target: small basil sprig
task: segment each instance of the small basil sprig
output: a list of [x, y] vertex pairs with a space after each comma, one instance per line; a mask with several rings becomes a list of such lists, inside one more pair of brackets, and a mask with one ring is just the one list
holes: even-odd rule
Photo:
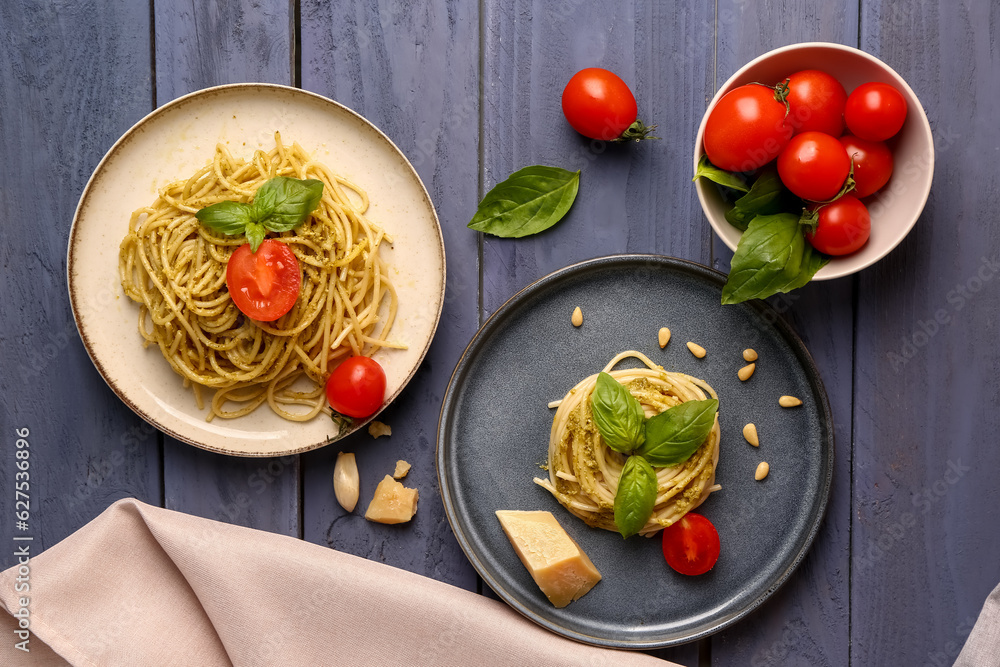
[[755, 216], [741, 237], [732, 261], [728, 280], [722, 291], [722, 304], [733, 304], [756, 298], [761, 299], [801, 287], [810, 281], [817, 271], [828, 262], [829, 258], [815, 250], [804, 238], [798, 217], [794, 214]]
[[645, 442], [638, 452], [654, 465], [662, 468], [677, 465], [690, 458], [706, 438], [714, 425], [718, 404], [718, 399], [702, 400], [684, 402], [648, 419], [645, 424]]
[[703, 155], [700, 159], [693, 180], [694, 181], [702, 177], [706, 178], [720, 185], [746, 193], [751, 189], [746, 185], [747, 179], [742, 175], [738, 173], [725, 171], [713, 165], [709, 160], [707, 156]]
[[614, 501], [614, 511], [615, 523], [624, 538], [637, 534], [645, 525], [654, 508], [658, 489], [658, 484], [656, 474], [651, 465], [642, 455], [632, 455], [626, 461], [623, 467]]
[[289, 231], [300, 225], [318, 205], [322, 197], [323, 181], [312, 179], [301, 180], [287, 177], [275, 177], [262, 184], [258, 189], [251, 204], [233, 201], [223, 201], [201, 209], [196, 214], [197, 219], [208, 228], [227, 235], [245, 235], [255, 253], [268, 231], [277, 232]]
[[468, 228], [502, 237], [517, 238], [538, 233], [551, 227], [564, 217], [574, 202], [579, 188], [580, 171], [572, 172], [559, 168], [540, 165], [521, 168], [489, 191], [480, 203], [474, 216], [468, 224]]
[[628, 390], [607, 373], [602, 372], [598, 376], [591, 398], [591, 404], [595, 425], [607, 445], [618, 452], [627, 453], [639, 448], [645, 440], [643, 425], [645, 417], [642, 406]]
[[780, 212], [782, 204], [782, 197], [784, 189], [776, 170], [768, 169], [754, 182], [748, 193], [736, 200], [732, 208], [726, 212], [725, 217], [728, 222], [739, 229], [745, 231], [750, 221], [758, 215], [774, 214]]
[[598, 376], [591, 398], [591, 406], [595, 425], [605, 443], [614, 450], [629, 455], [622, 470], [614, 502], [615, 523], [622, 535], [626, 538], [637, 533], [647, 522], [652, 512], [658, 491], [657, 479], [652, 466], [668, 467], [680, 464], [687, 460], [705, 440], [713, 427], [718, 406], [718, 399], [684, 402], [646, 420], [641, 405], [629, 391], [609, 374], [602, 372]]

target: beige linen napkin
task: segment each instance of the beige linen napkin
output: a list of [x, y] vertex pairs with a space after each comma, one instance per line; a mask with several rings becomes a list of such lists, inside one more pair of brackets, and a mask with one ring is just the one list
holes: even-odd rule
[[980, 614], [964, 646], [953, 667], [1000, 667], [1000, 585], [998, 585], [987, 598]]
[[542, 629], [503, 604], [426, 577], [291, 538], [199, 518], [125, 499], [117, 502], [89, 524], [30, 561], [30, 655], [14, 648], [17, 620], [9, 615], [19, 609], [21, 593], [15, 592], [17, 566], [0, 573], [0, 602], [8, 613], [0, 615], [0, 664], [5, 665], [155, 665], [476, 665], [617, 666], [670, 664], [643, 654], [599, 649], [572, 642]]

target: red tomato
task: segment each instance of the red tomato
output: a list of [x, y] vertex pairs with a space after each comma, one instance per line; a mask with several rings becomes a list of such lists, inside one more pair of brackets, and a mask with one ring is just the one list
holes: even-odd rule
[[347, 359], [335, 368], [326, 384], [326, 394], [332, 408], [337, 412], [350, 417], [365, 418], [375, 413], [383, 403], [386, 386], [386, 376], [381, 366], [371, 358], [362, 356], [355, 356]]
[[576, 73], [567, 83], [562, 96], [562, 109], [567, 120], [578, 133], [593, 139], [609, 141], [621, 138], [639, 139], [645, 136], [640, 130], [639, 136], [623, 135], [637, 119], [637, 106], [635, 98], [626, 83], [612, 72], [599, 68], [586, 68]]
[[843, 114], [848, 95], [843, 86], [833, 76], [818, 70], [804, 70], [790, 75], [787, 100], [790, 108], [789, 118], [796, 132], [818, 131], [838, 138], [843, 132], [844, 126]]
[[883, 141], [893, 136], [901, 129], [907, 115], [907, 104], [901, 93], [891, 86], [884, 83], [869, 82], [861, 85], [849, 95], [845, 108], [845, 121], [851, 133], [862, 139], [873, 141]]
[[867, 141], [851, 135], [846, 135], [840, 138], [840, 142], [853, 160], [853, 175], [855, 182], [855, 190], [851, 193], [860, 198], [867, 197], [882, 188], [888, 181], [892, 174], [893, 168], [893, 158], [891, 150], [884, 143]]
[[845, 195], [836, 201], [818, 208], [818, 223], [815, 232], [805, 232], [806, 238], [816, 250], [829, 255], [844, 255], [852, 253], [861, 248], [869, 239], [871, 227], [870, 215], [866, 207], [855, 196]]
[[226, 281], [231, 298], [242, 313], [254, 320], [269, 322], [278, 319], [292, 309], [298, 297], [301, 283], [298, 261], [292, 251], [285, 243], [272, 239], [265, 239], [254, 254], [249, 244], [242, 245], [232, 254], [227, 264]]
[[814, 201], [822, 201], [830, 199], [837, 195], [850, 172], [850, 160], [845, 149], [837, 139], [827, 134], [811, 131], [795, 135], [778, 158], [778, 172], [781, 181], [792, 193], [804, 199]]
[[737, 88], [724, 95], [712, 110], [706, 123], [704, 138], [705, 151], [713, 165], [723, 170], [745, 172], [764, 166], [778, 156], [792, 137], [793, 127], [786, 119], [787, 108], [782, 100], [782, 93], [769, 87], [757, 84], [748, 84]]
[[687, 575], [700, 575], [711, 570], [717, 561], [721, 550], [719, 536], [713, 524], [705, 517], [699, 514], [689, 512], [678, 521], [663, 530], [662, 549], [667, 563], [677, 572]]

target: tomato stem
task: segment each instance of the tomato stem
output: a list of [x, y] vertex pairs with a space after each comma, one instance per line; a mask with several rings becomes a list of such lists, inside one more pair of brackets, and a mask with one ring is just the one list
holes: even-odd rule
[[790, 89], [790, 78], [786, 78], [785, 81], [775, 86], [768, 85], [761, 82], [751, 82], [747, 85], [759, 85], [774, 91], [774, 99], [785, 106], [785, 117], [786, 119], [790, 112], [790, 106], [787, 99]]
[[661, 137], [651, 136], [649, 133], [656, 129], [657, 125], [646, 126], [642, 121], [637, 119], [618, 137], [613, 140], [615, 142], [623, 142], [632, 140], [637, 141], [652, 139], [659, 140]]
[[803, 227], [807, 227], [810, 233], [815, 233], [818, 225], [819, 210], [819, 206], [816, 210], [810, 210], [804, 207], [798, 223]]
[[856, 188], [856, 182], [853, 177], [854, 165], [854, 158], [852, 154], [849, 172], [841, 189], [833, 198], [825, 201], [818, 201], [815, 203], [824, 204], [829, 204], [835, 202], [849, 192]]

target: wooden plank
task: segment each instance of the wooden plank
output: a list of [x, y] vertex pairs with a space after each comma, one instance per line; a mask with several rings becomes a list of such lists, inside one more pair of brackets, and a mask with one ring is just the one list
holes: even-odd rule
[[[444, 514], [439, 494], [434, 459], [437, 420], [444, 391], [459, 356], [478, 326], [478, 237], [464, 227], [477, 204], [479, 81], [479, 16], [475, 3], [457, 2], [363, 4], [306, 0], [301, 7], [302, 87], [329, 96], [364, 115], [388, 135], [412, 161], [436, 204], [447, 248], [447, 282], [444, 310], [432, 348], [410, 385], [380, 419], [393, 427], [393, 436], [374, 440], [365, 433], [304, 456], [304, 533], [307, 540], [380, 561], [473, 590], [476, 585], [475, 574], [455, 540]], [[382, 527], [361, 518], [378, 480], [391, 471], [400, 457], [414, 464], [406, 483], [419, 489], [419, 510], [412, 524]], [[333, 498], [331, 478], [336, 455], [339, 450], [356, 451], [362, 480], [361, 500], [354, 514], [346, 515]], [[372, 199], [392, 193], [372, 192]]]
[[1000, 450], [995, 445], [1000, 418], [995, 408], [998, 392], [997, 304], [1000, 293], [997, 258], [1000, 236], [995, 221], [996, 172], [971, 156], [994, 155], [1000, 141], [994, 110], [1000, 101], [994, 31], [999, 17], [996, 3], [910, 3], [902, 5], [865, 0], [861, 23], [862, 47], [887, 62], [907, 80], [924, 105], [934, 131], [936, 151], [935, 178], [929, 202], [915, 228], [895, 251], [861, 276], [857, 334], [853, 548], [852, 561], [852, 664], [951, 665], [989, 591], [1000, 581], [1000, 537], [995, 510], [1000, 498], [995, 472], [1000, 465]]
[[[704, 3], [602, 3], [511, 1], [485, 4], [483, 142], [483, 185], [485, 191], [522, 166], [540, 163], [582, 170], [579, 195], [569, 215], [554, 228], [538, 236], [512, 240], [483, 236], [483, 314], [484, 319], [519, 289], [553, 270], [583, 259], [620, 252], [664, 253], [707, 263], [710, 258], [710, 230], [703, 220], [691, 180], [691, 154], [698, 123], [713, 89], [714, 6]], [[663, 140], [623, 145], [594, 142], [577, 134], [566, 122], [561, 109], [561, 94], [570, 76], [589, 65], [611, 69], [626, 81], [636, 96], [641, 120], [659, 124], [656, 134]], [[691, 644], [657, 654], [689, 666], [698, 663], [698, 644]]]
[[[161, 104], [197, 89], [228, 83], [259, 81], [289, 85], [293, 82], [291, 39], [291, 5], [283, 0], [241, 1], [224, 3], [176, 2], [161, 0], [154, 2], [156, 101]], [[247, 459], [214, 454], [166, 437], [163, 464], [166, 507], [191, 514], [300, 537], [299, 508], [299, 458]]]
[[[847, 665], [850, 625], [848, 598], [850, 541], [853, 318], [854, 279], [848, 278], [813, 284], [795, 292], [770, 299], [771, 304], [787, 318], [806, 343], [820, 370], [834, 415], [836, 444], [834, 481], [825, 521], [807, 557], [781, 590], [744, 621], [712, 638], [712, 665], [777, 665], [782, 664]], [[718, 4], [717, 85], [721, 86], [734, 72], [759, 54], [786, 44], [805, 41], [828, 41], [857, 45], [858, 0], [842, 0], [809, 7], [801, 3], [728, 0]], [[713, 244], [715, 267], [727, 272], [732, 254], [719, 238]]]
[[[484, 138], [483, 183], [486, 191], [521, 166], [542, 163], [582, 171], [579, 195], [569, 215], [554, 228], [536, 237], [517, 240], [483, 237], [483, 316], [488, 316], [520, 288], [551, 271], [582, 259], [620, 252], [660, 252], [707, 263], [709, 259], [709, 230], [701, 222], [700, 208], [690, 182], [690, 156], [698, 123], [712, 89], [713, 7], [693, 2], [694, 8], [651, 5], [524, 2], [487, 3], [484, 48]], [[656, 133], [663, 141], [621, 144], [592, 141], [576, 133], [565, 120], [561, 108], [561, 92], [574, 72], [591, 65], [613, 70], [633, 88], [642, 120], [660, 124]]]
[[[66, 279], [66, 251], [71, 222], [81, 192], [95, 166], [118, 137], [150, 109], [149, 8], [128, 2], [8, 2], [0, 4], [0, 20], [5, 36], [0, 42], [0, 216], [4, 227], [0, 256], [0, 298], [5, 314], [0, 320], [3, 390], [0, 394], [0, 427], [5, 455], [0, 458], [0, 485], [9, 491], [0, 498], [0, 509], [6, 518], [2, 533], [8, 542], [14, 529], [15, 429], [29, 429], [30, 529], [17, 534], [34, 537], [31, 550], [34, 555], [74, 531], [121, 497], [132, 496], [156, 504], [161, 498], [158, 434], [130, 411], [104, 383], [82, 346], [70, 309]], [[6, 568], [17, 560], [9, 549], [0, 558], [0, 567]], [[88, 296], [100, 302], [116, 297], [110, 293]]]

